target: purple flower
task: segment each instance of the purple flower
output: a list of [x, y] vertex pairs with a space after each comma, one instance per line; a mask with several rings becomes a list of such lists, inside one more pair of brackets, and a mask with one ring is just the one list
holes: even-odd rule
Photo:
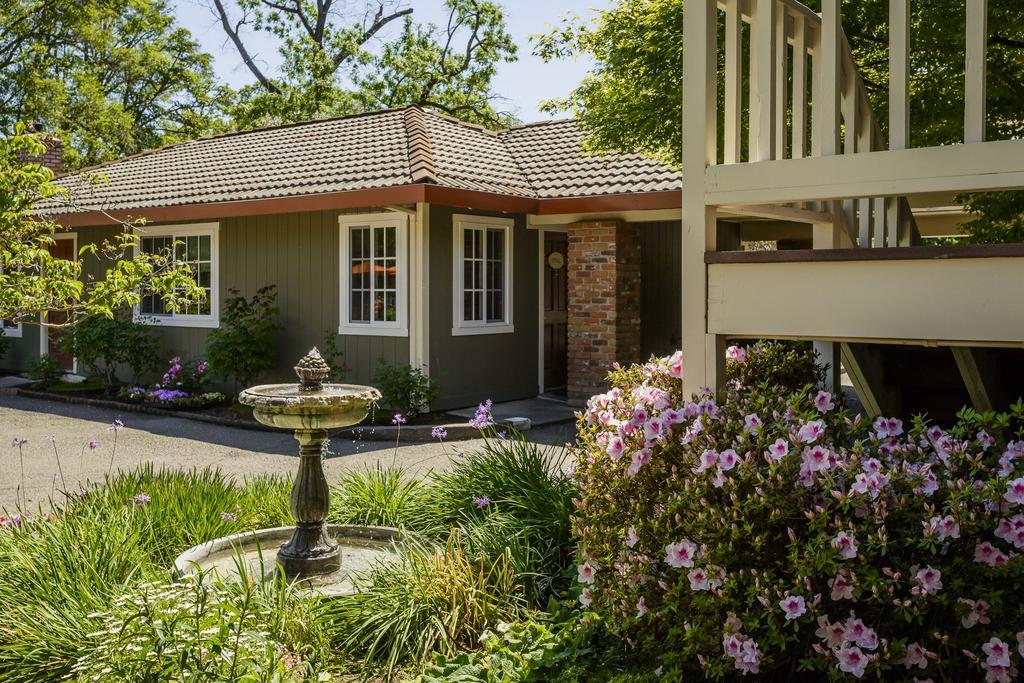
[[99, 447], [99, 443], [96, 438], [89, 440], [88, 446], [90, 450], [94, 450], [98, 448]]
[[124, 423], [121, 420], [117, 419], [108, 425], [108, 431], [116, 432], [124, 427]]
[[431, 434], [433, 438], [440, 440], [447, 438], [448, 433], [444, 427], [440, 426], [435, 426], [432, 430]]
[[222, 521], [229, 522], [235, 522], [237, 519], [237, 514], [230, 512], [221, 512], [220, 517]]
[[392, 424], [400, 426], [406, 423], [407, 419], [400, 413], [396, 413], [392, 419]]
[[489, 399], [483, 403], [478, 405], [473, 418], [469, 424], [476, 429], [485, 429], [489, 427], [493, 424], [493, 419], [491, 413], [493, 402]]
[[170, 401], [179, 398], [184, 398], [189, 396], [188, 392], [178, 390], [159, 388], [151, 391], [151, 396], [160, 401]]
[[135, 507], [145, 507], [151, 500], [150, 496], [143, 492], [138, 492], [133, 498], [133, 503]]
[[502, 440], [506, 440], [508, 436], [507, 431], [503, 430], [498, 433], [498, 438]]
[[28, 440], [24, 438], [15, 437], [12, 439], [11, 446], [13, 448], [18, 448], [28, 443]]
[[457, 449], [454, 454], [456, 458], [462, 459], [466, 456], [465, 455], [463, 451]]
[[473, 497], [473, 504], [479, 509], [487, 506], [490, 502], [488, 496], [483, 496], [479, 497]]
[[196, 374], [203, 374], [207, 371], [208, 367], [208, 363], [205, 361], [199, 361], [196, 367]]

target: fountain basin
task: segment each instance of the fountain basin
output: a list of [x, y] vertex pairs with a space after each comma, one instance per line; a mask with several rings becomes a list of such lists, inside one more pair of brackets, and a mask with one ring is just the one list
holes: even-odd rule
[[[296, 527], [277, 527], [241, 533], [216, 539], [190, 548], [177, 557], [174, 564], [174, 575], [182, 576], [201, 571], [212, 571], [223, 579], [231, 580], [240, 577], [239, 562], [250, 576], [268, 580], [277, 576], [280, 567], [276, 556], [280, 545], [292, 538]], [[352, 576], [366, 571], [381, 562], [397, 559], [400, 555], [402, 539], [400, 532], [396, 528], [369, 526], [326, 525], [326, 532], [338, 545], [341, 555], [341, 568], [330, 573], [300, 577], [296, 584], [303, 592], [329, 597], [349, 595], [355, 592]]]
[[239, 396], [240, 402], [253, 408], [253, 416], [260, 423], [281, 429], [296, 430], [325, 430], [351, 426], [360, 422], [365, 418], [372, 403], [380, 399], [380, 393], [375, 389], [361, 385], [327, 384], [315, 391], [308, 391], [295, 384], [261, 385], [244, 391]]

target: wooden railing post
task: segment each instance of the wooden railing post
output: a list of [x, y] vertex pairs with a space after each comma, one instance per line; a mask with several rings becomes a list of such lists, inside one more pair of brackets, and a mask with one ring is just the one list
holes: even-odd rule
[[776, 133], [774, 123], [776, 95], [775, 79], [776, 75], [775, 58], [777, 33], [776, 28], [777, 0], [755, 0], [755, 8], [751, 32], [751, 72], [750, 76], [751, 88], [749, 120], [750, 144], [749, 161], [761, 161], [775, 159]]
[[691, 0], [684, 4], [683, 105], [683, 131], [682, 172], [687, 181], [682, 184], [682, 348], [684, 359], [683, 387], [686, 395], [697, 392], [705, 385], [717, 389], [724, 381], [724, 353], [717, 352], [723, 341], [708, 333], [707, 317], [708, 297], [705, 251], [716, 249], [716, 207], [706, 205], [706, 168], [716, 160], [717, 83], [717, 6], [715, 0]]
[[729, 164], [741, 162], [742, 96], [742, 20], [739, 0], [726, 0], [725, 7], [725, 84], [724, 107], [724, 163]]
[[967, 0], [966, 9], [965, 117], [964, 126], [964, 143], [984, 142], [985, 138], [986, 108], [986, 64], [987, 42], [987, 0]]

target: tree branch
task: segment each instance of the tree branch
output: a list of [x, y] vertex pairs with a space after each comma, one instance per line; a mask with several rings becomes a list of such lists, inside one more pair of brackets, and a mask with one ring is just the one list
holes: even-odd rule
[[[385, 26], [389, 23], [399, 18], [413, 13], [413, 9], [409, 8], [395, 12], [387, 16], [383, 16], [383, 5], [381, 5], [370, 27], [365, 30], [360, 39], [358, 45], [362, 46]], [[334, 65], [336, 69], [344, 61], [352, 56], [352, 51], [343, 50], [334, 56]]]
[[244, 22], [244, 16], [236, 26], [232, 27], [223, 4], [220, 0], [213, 0], [223, 28], [234, 44], [245, 64], [260, 83], [271, 93], [280, 94], [280, 89], [265, 76], [256, 64], [241, 40], [238, 29]]

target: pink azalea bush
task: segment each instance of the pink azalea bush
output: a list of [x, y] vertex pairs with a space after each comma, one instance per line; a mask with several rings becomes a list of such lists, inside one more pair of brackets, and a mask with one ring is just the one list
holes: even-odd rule
[[[967, 410], [948, 431], [917, 418], [910, 425], [888, 417], [871, 421], [848, 417], [835, 396], [809, 388], [794, 393], [731, 382], [720, 402], [710, 395], [683, 397], [679, 355], [612, 372], [610, 392], [593, 397], [581, 419], [574, 474], [582, 491], [574, 524], [580, 551], [578, 574], [582, 602], [603, 616], [610, 629], [669, 678], [801, 677], [836, 680], [859, 678], [1010, 681], [1016, 678], [1024, 657], [1024, 557], [1024, 408], [1019, 404], [1006, 416], [982, 416]], [[758, 350], [732, 355], [730, 363], [750, 362]]]

